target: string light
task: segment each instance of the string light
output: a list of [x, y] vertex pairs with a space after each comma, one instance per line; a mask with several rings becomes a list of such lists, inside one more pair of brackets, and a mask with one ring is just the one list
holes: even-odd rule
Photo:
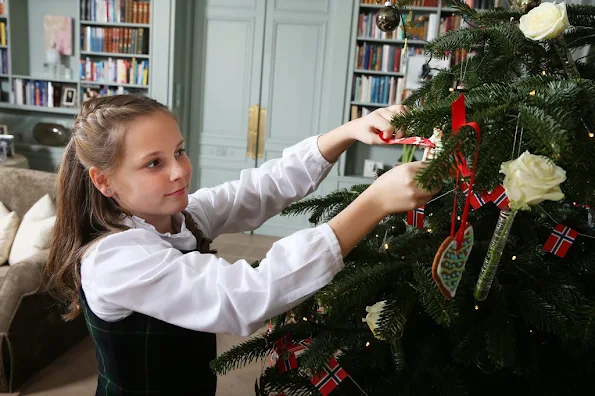
[[535, 96], [536, 92], [537, 91], [533, 90], [529, 92], [530, 97], [531, 96]]
[[368, 347], [370, 346], [370, 342], [366, 342], [365, 346]]
[[591, 138], [595, 137], [595, 133], [591, 132], [589, 132], [588, 136]]
[[479, 310], [479, 306], [477, 305], [476, 304], [474, 308], [476, 309], [474, 310]]
[[546, 75], [546, 71], [544, 70], [542, 71], [542, 75], [546, 76], [544, 75]]
[[387, 244], [384, 245], [386, 251], [387, 250], [389, 249], [389, 245]]
[[461, 220], [461, 216], [458, 216], [457, 219], [458, 220], [460, 221]]
[[517, 256], [515, 255], [511, 257], [513, 258], [512, 259], [513, 261], [517, 259]]
[[427, 232], [430, 233], [432, 233], [432, 229], [430, 228], [428, 228]]
[[309, 320], [305, 317], [303, 317], [303, 321], [307, 321]]
[[533, 330], [531, 329], [530, 328], [529, 333], [533, 333]]
[[454, 92], [454, 88], [452, 87], [450, 87], [449, 90], [449, 92]]

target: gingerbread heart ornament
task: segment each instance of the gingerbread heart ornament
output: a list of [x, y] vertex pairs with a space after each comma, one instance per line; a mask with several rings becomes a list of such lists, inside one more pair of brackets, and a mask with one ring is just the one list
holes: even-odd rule
[[452, 299], [455, 295], [469, 256], [473, 246], [474, 239], [473, 228], [471, 224], [467, 223], [464, 233], [464, 238], [459, 249], [456, 239], [449, 236], [441, 245], [434, 259], [432, 271], [432, 276], [435, 281], [446, 298]]

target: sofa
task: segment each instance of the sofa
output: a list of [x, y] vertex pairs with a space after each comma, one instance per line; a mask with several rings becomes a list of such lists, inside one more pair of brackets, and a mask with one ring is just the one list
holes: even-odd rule
[[[88, 334], [82, 314], [75, 321], [65, 322], [61, 317], [62, 312], [61, 306], [49, 295], [41, 290], [41, 264], [26, 260], [18, 263], [0, 265], [0, 392], [13, 392], [34, 374], [46, 366]], [[46, 194], [53, 198], [55, 193], [56, 174], [34, 170], [11, 168], [0, 166], [0, 200], [10, 211], [15, 211], [20, 219], [42, 197]]]

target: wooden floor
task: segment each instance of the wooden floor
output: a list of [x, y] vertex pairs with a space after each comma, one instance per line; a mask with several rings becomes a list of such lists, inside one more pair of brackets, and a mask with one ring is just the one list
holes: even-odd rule
[[[39, 396], [87, 396], [94, 395], [97, 379], [97, 366], [95, 354], [91, 340], [87, 337], [33, 377], [17, 393], [0, 393], [0, 396], [34, 395]], [[272, 245], [279, 238], [241, 234], [220, 236], [214, 243], [213, 247], [218, 250], [218, 255], [230, 262], [243, 258], [250, 262], [263, 258]], [[219, 377], [218, 384], [217, 396], [242, 396], [254, 394], [254, 381], [261, 373], [263, 362], [257, 362], [232, 372], [225, 376]], [[230, 347], [247, 339], [247, 338], [228, 335], [217, 335], [217, 342], [218, 354], [227, 351]]]

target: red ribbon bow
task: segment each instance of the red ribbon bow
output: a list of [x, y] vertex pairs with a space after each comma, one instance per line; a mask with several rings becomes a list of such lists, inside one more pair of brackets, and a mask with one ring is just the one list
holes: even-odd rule
[[473, 170], [470, 170], [459, 146], [455, 153], [455, 158], [457, 163], [456, 180], [456, 186], [458, 191], [461, 176], [470, 177], [469, 186], [462, 216], [460, 229], [455, 233], [456, 223], [456, 214], [457, 210], [456, 199], [456, 193], [454, 200], [453, 211], [451, 225], [451, 237], [456, 239], [459, 248], [462, 244], [466, 227], [470, 203], [475, 177], [479, 154], [479, 146], [481, 137], [480, 126], [475, 122], [466, 122], [466, 111], [464, 93], [451, 104], [452, 117], [452, 123], [453, 135], [457, 135], [463, 126], [468, 126], [474, 129], [477, 136], [478, 144], [474, 159]]

